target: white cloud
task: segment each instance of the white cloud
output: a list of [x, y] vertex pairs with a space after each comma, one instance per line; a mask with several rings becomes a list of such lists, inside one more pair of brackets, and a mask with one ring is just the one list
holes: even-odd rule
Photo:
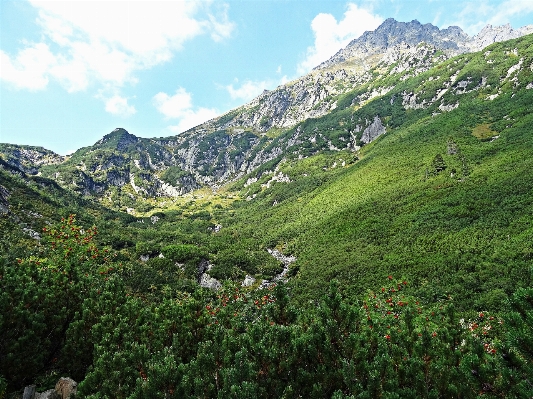
[[105, 101], [105, 110], [111, 114], [123, 117], [128, 117], [136, 113], [135, 107], [128, 104], [128, 99], [119, 95], [115, 95]]
[[46, 72], [58, 62], [46, 44], [41, 43], [29, 46], [19, 52], [14, 59], [0, 49], [0, 79], [8, 82], [18, 89], [40, 90], [46, 87], [49, 82], [49, 78]]
[[192, 98], [190, 94], [183, 88], [179, 88], [173, 96], [170, 96], [164, 92], [160, 92], [153, 97], [153, 102], [158, 111], [163, 114], [167, 118], [178, 118], [183, 117], [184, 113], [192, 108]]
[[168, 127], [173, 133], [178, 134], [183, 132], [189, 129], [199, 125], [207, 121], [220, 115], [220, 112], [215, 109], [200, 108], [194, 111], [192, 109], [185, 112], [177, 125], [173, 125]]
[[184, 88], [178, 88], [175, 94], [171, 96], [163, 92], [157, 93], [153, 98], [153, 103], [157, 110], [161, 113], [168, 119], [179, 119], [178, 125], [169, 126], [169, 130], [176, 134], [181, 133], [221, 114], [217, 109], [203, 108], [202, 107], [195, 109], [193, 106], [191, 94], [187, 92]]
[[497, 4], [492, 3], [485, 0], [478, 0], [466, 2], [456, 15], [455, 19], [445, 25], [458, 25], [471, 35], [475, 35], [484, 27], [488, 24], [496, 26], [509, 23], [511, 19], [518, 16], [522, 16], [533, 13], [533, 2], [530, 0], [507, 0]]
[[371, 9], [361, 8], [355, 4], [349, 3], [343, 17], [339, 22], [330, 14], [321, 13], [314, 18], [311, 25], [315, 38], [314, 45], [307, 49], [306, 57], [298, 66], [298, 74], [304, 74], [328, 59], [352, 40], [360, 36], [366, 31], [370, 31], [376, 29], [384, 19], [378, 15], [373, 14]]
[[220, 3], [220, 11], [216, 17], [212, 14], [209, 15], [209, 20], [211, 24], [212, 30], [211, 36], [213, 40], [217, 41], [221, 41], [225, 38], [230, 37], [233, 30], [235, 26], [231, 21], [230, 23], [227, 13], [228, 5]]
[[[274, 88], [277, 86], [287, 83], [288, 79], [285, 75], [280, 79], [271, 79], [259, 81], [255, 81], [247, 80], [238, 87], [234, 87], [234, 84], [231, 84], [224, 87], [228, 92], [232, 99], [239, 100], [248, 101], [254, 98], [260, 94], [266, 89], [269, 90]], [[278, 72], [282, 72], [280, 68], [278, 68]]]
[[58, 1], [29, 0], [38, 11], [37, 23], [42, 29], [42, 43], [27, 43], [14, 56], [1, 51], [2, 71], [0, 78], [11, 83], [16, 87], [34, 90], [45, 89], [50, 80], [56, 80], [70, 92], [85, 90], [92, 84], [117, 87], [138, 82], [135, 72], [153, 67], [171, 59], [174, 53], [182, 48], [185, 42], [199, 35], [208, 34], [215, 40], [221, 40], [230, 36], [235, 25], [228, 20], [227, 7], [209, 0], [167, 1], [129, 1], [124, 0], [104, 1], [75, 0]]
[[233, 84], [229, 85], [225, 87], [232, 99], [238, 99], [242, 100], [247, 101], [252, 99], [263, 92], [270, 85], [268, 81], [252, 81], [248, 80], [243, 83], [240, 87], [235, 88]]

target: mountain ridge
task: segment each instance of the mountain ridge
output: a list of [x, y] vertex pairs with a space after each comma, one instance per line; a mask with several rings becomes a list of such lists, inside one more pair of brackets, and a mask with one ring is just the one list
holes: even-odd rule
[[488, 23], [480, 32], [471, 37], [458, 26], [451, 26], [442, 30], [430, 23], [422, 24], [416, 20], [409, 22], [399, 22], [392, 18], [387, 18], [375, 31], [363, 33], [359, 38], [354, 39], [345, 47], [315, 68], [317, 70], [323, 69], [329, 66], [345, 62], [356, 57], [363, 57], [385, 51], [392, 47], [401, 45], [406, 46], [415, 46], [423, 42], [434, 46], [438, 49], [446, 51], [449, 56], [455, 56], [463, 53], [479, 51], [490, 44], [516, 38], [533, 32], [533, 25], [525, 26], [515, 30], [508, 24], [494, 27]]
[[[399, 121], [370, 106], [373, 101], [380, 101], [401, 114], [415, 110], [431, 110], [431, 116], [452, 111], [460, 105], [460, 97], [482, 92], [488, 102], [500, 95], [502, 82], [510, 82], [527, 71], [523, 59], [528, 54], [517, 54], [499, 78], [487, 68], [496, 68], [487, 51], [480, 65], [468, 65], [473, 56], [462, 53], [464, 58], [451, 60], [449, 54], [430, 43], [420, 42], [416, 46], [408, 43], [429, 37], [443, 48], [451, 49], [451, 54], [467, 47], [457, 45], [472, 40], [478, 43], [489, 37], [489, 41], [526, 32], [533, 27], [514, 30], [508, 26], [494, 28], [488, 26], [472, 39], [459, 28], [453, 27], [442, 30], [430, 24], [421, 24], [417, 20], [406, 24], [389, 18], [375, 32], [367, 32], [343, 49], [345, 53], [370, 42], [376, 43], [377, 53], [370, 56], [373, 66], [362, 73], [351, 73], [346, 67], [346, 56], [332, 67], [322, 68], [275, 90], [264, 92], [250, 103], [178, 135], [164, 138], [140, 138], [119, 127], [91, 146], [80, 149], [68, 157], [62, 157], [47, 150], [32, 147], [31, 157], [28, 147], [0, 144], [0, 153], [7, 162], [31, 174], [41, 174], [81, 194], [97, 198], [106, 204], [123, 210], [135, 208], [149, 198], [173, 198], [203, 187], [214, 189], [248, 176], [248, 180], [260, 179], [264, 174], [272, 174], [280, 162], [288, 157], [304, 157], [324, 151], [346, 152], [345, 161], [353, 158], [361, 147], [400, 125]], [[290, 100], [306, 108], [314, 108], [313, 118], [303, 111], [297, 113], [303, 120], [291, 117]], [[437, 74], [437, 70], [425, 81], [415, 80], [435, 66], [445, 72]], [[328, 121], [322, 128], [320, 120], [329, 116], [338, 121], [332, 124]], [[452, 38], [461, 38], [453, 43]], [[267, 113], [274, 108], [274, 114]]]

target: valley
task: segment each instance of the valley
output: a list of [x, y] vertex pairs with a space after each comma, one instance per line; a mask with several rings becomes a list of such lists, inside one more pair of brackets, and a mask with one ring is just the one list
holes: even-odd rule
[[93, 145], [63, 157], [40, 147], [0, 144], [0, 285], [1, 333], [0, 381], [14, 391], [35, 380], [45, 388], [62, 372], [78, 380], [83, 397], [179, 397], [524, 397], [531, 394], [532, 292], [533, 135], [533, 36], [513, 31], [512, 36], [489, 44], [481, 34], [473, 38], [456, 30], [387, 20], [380, 28], [361, 37], [306, 76], [257, 97], [254, 101], [175, 137], [146, 139], [118, 127]]

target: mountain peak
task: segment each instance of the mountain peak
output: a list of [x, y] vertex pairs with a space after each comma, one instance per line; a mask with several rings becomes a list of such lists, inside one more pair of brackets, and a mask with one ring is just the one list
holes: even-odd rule
[[388, 17], [375, 31], [367, 31], [358, 38], [354, 39], [344, 48], [340, 50], [332, 57], [315, 68], [315, 70], [322, 70], [346, 61], [356, 59], [363, 60], [367, 57], [385, 53], [389, 49], [399, 45], [415, 46], [423, 42], [445, 52], [451, 57], [462, 53], [479, 51], [491, 44], [517, 38], [533, 32], [533, 25], [529, 25], [514, 30], [510, 24], [498, 26], [487, 25], [477, 34], [471, 37], [458, 26], [451, 26], [442, 30], [430, 23], [422, 24], [416, 19], [409, 22], [400, 22]]
[[442, 30], [430, 23], [422, 24], [417, 20], [413, 20], [410, 22], [401, 22], [397, 21], [393, 18], [387, 18], [375, 31], [367, 31], [357, 38], [353, 40], [344, 48], [339, 51], [332, 57], [315, 68], [315, 70], [325, 69], [335, 64], [343, 62], [353, 58], [363, 59], [371, 55], [384, 53], [389, 49], [395, 46], [403, 44], [410, 46], [417, 46], [419, 43], [424, 42], [443, 50], [449, 50], [455, 52], [460, 52], [460, 43], [467, 41], [469, 37], [461, 28], [454, 26]]
[[138, 142], [139, 138], [131, 134], [126, 130], [122, 128], [116, 128], [110, 133], [104, 136], [102, 139], [95, 143], [96, 146], [102, 147], [115, 148], [120, 151], [124, 150], [124, 149], [133, 144]]
[[479, 51], [490, 44], [517, 38], [533, 32], [533, 25], [528, 25], [514, 30], [509, 23], [501, 26], [493, 26], [490, 24], [486, 25], [479, 33], [471, 38], [471, 40], [467, 45], [471, 51]]

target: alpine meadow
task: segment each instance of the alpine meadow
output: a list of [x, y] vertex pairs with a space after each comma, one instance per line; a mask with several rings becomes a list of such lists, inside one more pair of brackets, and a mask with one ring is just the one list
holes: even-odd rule
[[57, 398], [54, 388], [60, 376], [77, 380], [76, 398], [531, 398], [533, 392], [533, 28], [487, 27], [472, 38], [456, 26], [441, 30], [433, 25], [387, 19], [374, 31], [366, 32], [308, 74], [261, 94], [248, 103], [175, 136], [147, 139], [118, 127], [94, 144], [65, 157], [38, 146], [0, 143], [0, 399], [20, 398], [26, 386]]

